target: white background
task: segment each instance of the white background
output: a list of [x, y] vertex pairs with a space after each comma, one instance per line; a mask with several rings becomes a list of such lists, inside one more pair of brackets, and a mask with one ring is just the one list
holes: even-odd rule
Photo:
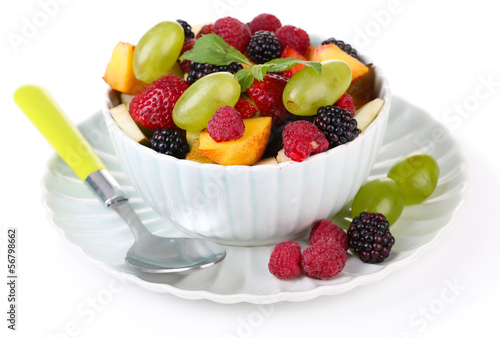
[[[0, 209], [0, 335], [11, 337], [112, 337], [200, 336], [207, 337], [302, 337], [320, 331], [333, 336], [402, 338], [409, 337], [476, 336], [499, 336], [497, 305], [500, 301], [499, 270], [500, 251], [497, 246], [500, 230], [498, 214], [498, 146], [500, 75], [499, 20], [490, 0], [462, 1], [405, 0], [349, 1], [270, 1], [252, 0], [156, 1], [23, 0], [2, 2], [0, 9], [1, 122]], [[132, 284], [121, 284], [66, 243], [49, 223], [42, 202], [41, 181], [52, 150], [13, 103], [12, 94], [21, 84], [34, 83], [47, 87], [74, 122], [82, 122], [102, 107], [104, 83], [101, 79], [112, 49], [119, 40], [136, 43], [144, 32], [158, 22], [181, 18], [192, 24], [213, 21], [218, 17], [230, 15], [246, 22], [261, 12], [275, 13], [284, 24], [293, 24], [311, 32], [349, 41], [378, 64], [390, 81], [393, 93], [423, 108], [449, 129], [468, 159], [470, 185], [467, 199], [453, 227], [436, 246], [425, 253], [412, 265], [392, 273], [383, 280], [338, 296], [326, 296], [305, 302], [276, 304], [262, 309], [251, 304], [224, 305], [204, 300], [191, 302], [168, 294], [156, 294]], [[7, 330], [7, 280], [5, 235], [8, 227], [18, 228], [18, 295], [17, 332]], [[27, 21], [41, 26], [17, 46], [8, 39], [15, 34], [21, 37]], [[88, 302], [111, 291], [113, 296], [93, 311]], [[444, 307], [435, 307], [443, 298], [453, 294]], [[45, 2], [59, 4], [48, 8], [49, 16], [43, 14]], [[77, 309], [87, 309], [86, 316], [79, 315]], [[490, 82], [490, 91], [485, 91], [484, 81]]]

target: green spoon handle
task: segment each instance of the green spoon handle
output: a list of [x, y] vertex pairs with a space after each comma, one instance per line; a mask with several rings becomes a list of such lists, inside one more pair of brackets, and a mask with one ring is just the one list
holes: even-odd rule
[[67, 117], [48, 91], [38, 86], [32, 85], [26, 85], [17, 89], [14, 95], [14, 101], [48, 141], [60, 156], [83, 182], [92, 173], [96, 171], [106, 169], [105, 165], [93, 150], [91, 146], [76, 126]]

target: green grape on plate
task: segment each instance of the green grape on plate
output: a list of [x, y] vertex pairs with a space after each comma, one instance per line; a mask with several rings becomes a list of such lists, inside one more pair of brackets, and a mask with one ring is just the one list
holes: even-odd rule
[[385, 216], [390, 225], [394, 224], [400, 216], [404, 207], [404, 199], [402, 190], [395, 181], [387, 177], [383, 177], [371, 181], [363, 185], [358, 191], [352, 203], [351, 210], [351, 215], [353, 218], [357, 216], [362, 212], [380, 213]]
[[429, 197], [436, 188], [439, 177], [439, 167], [434, 158], [427, 154], [413, 154], [405, 157], [399, 161], [389, 170], [388, 177], [392, 178], [401, 188], [403, 192], [405, 204], [410, 205], [419, 204]]

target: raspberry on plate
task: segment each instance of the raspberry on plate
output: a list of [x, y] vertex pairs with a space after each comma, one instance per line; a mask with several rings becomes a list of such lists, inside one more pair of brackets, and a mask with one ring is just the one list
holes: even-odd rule
[[295, 161], [300, 162], [308, 158], [311, 154], [320, 153], [327, 150], [329, 146], [328, 140], [326, 139], [324, 134], [311, 122], [303, 120], [300, 120], [289, 123], [285, 127], [282, 135], [285, 155]]
[[269, 271], [275, 276], [281, 279], [290, 279], [297, 276], [301, 273], [301, 249], [300, 245], [296, 242], [292, 241], [286, 241], [280, 243], [276, 245], [271, 254], [268, 266]]
[[164, 128], [179, 129], [175, 124], [173, 120], [172, 113], [175, 104], [180, 97], [189, 86], [188, 82], [176, 75], [172, 74], [168, 74], [161, 77], [150, 84], [134, 97], [130, 104], [129, 109], [130, 115], [136, 122], [142, 126], [152, 130]]
[[311, 245], [313, 245], [319, 242], [325, 240], [333, 240], [337, 244], [344, 248], [347, 251], [349, 247], [348, 238], [347, 234], [343, 229], [333, 222], [329, 220], [321, 220], [314, 223], [309, 236], [309, 241]]
[[275, 16], [271, 14], [263, 13], [256, 16], [249, 24], [250, 29], [252, 34], [254, 34], [258, 31], [265, 30], [265, 31], [274, 32], [282, 26], [280, 20]]
[[251, 37], [251, 32], [248, 26], [237, 19], [230, 17], [226, 17], [216, 20], [212, 32], [220, 36], [230, 45], [234, 47], [238, 50], [243, 53], [245, 52], [248, 44]]
[[208, 122], [207, 131], [211, 138], [217, 142], [236, 140], [242, 137], [245, 130], [245, 126], [242, 118], [238, 111], [234, 108], [230, 106], [225, 106], [218, 108]]
[[282, 45], [283, 50], [287, 45], [289, 46], [301, 54], [305, 54], [310, 45], [309, 35], [304, 30], [294, 26], [290, 25], [285, 25], [276, 30], [275, 33]]
[[330, 241], [321, 241], [303, 250], [301, 263], [304, 274], [312, 278], [325, 280], [326, 279], [330, 279], [339, 273], [345, 266], [347, 259], [347, 253], [342, 247]]

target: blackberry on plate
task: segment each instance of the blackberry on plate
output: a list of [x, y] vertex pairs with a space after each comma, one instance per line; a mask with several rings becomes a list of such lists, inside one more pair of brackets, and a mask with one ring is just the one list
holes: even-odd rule
[[379, 263], [384, 261], [388, 256], [395, 242], [395, 240], [389, 230], [389, 223], [383, 214], [363, 212], [358, 216], [354, 217], [348, 230], [347, 233], [349, 240], [349, 246], [359, 257], [364, 263]]
[[182, 27], [184, 31], [185, 38], [184, 41], [195, 38], [194, 37], [194, 34], [191, 27], [186, 21], [182, 20], [176, 20], [176, 22], [180, 24]]
[[280, 57], [281, 55], [281, 44], [279, 40], [274, 33], [265, 30], [261, 30], [256, 32], [251, 38], [249, 43], [247, 47], [247, 54], [250, 60], [258, 64], [261, 64]]
[[349, 55], [361, 61], [358, 56], [357, 53], [356, 49], [351, 46], [350, 44], [346, 44], [344, 41], [336, 39], [332, 37], [324, 41], [320, 44], [323, 45], [330, 44], [334, 44], [336, 45], [342, 50]]
[[313, 121], [320, 131], [324, 133], [326, 138], [329, 142], [330, 148], [333, 148], [342, 144], [344, 144], [353, 140], [358, 136], [360, 132], [357, 128], [357, 122], [349, 111], [340, 108], [336, 106], [329, 105], [318, 108], [317, 116]]
[[185, 135], [185, 131], [166, 128], [164, 129], [156, 129], [153, 134], [150, 140], [151, 148], [155, 150], [160, 153], [173, 156], [179, 159], [185, 159], [185, 158], [189, 151], [189, 147]]
[[231, 74], [236, 74], [237, 71], [244, 67], [238, 62], [234, 62], [229, 65], [225, 65], [223, 66], [207, 64], [207, 63], [203, 64], [191, 61], [190, 66], [190, 70], [186, 79], [188, 83], [192, 84], [204, 76], [216, 72], [224, 72], [222, 71], [233, 73]]

